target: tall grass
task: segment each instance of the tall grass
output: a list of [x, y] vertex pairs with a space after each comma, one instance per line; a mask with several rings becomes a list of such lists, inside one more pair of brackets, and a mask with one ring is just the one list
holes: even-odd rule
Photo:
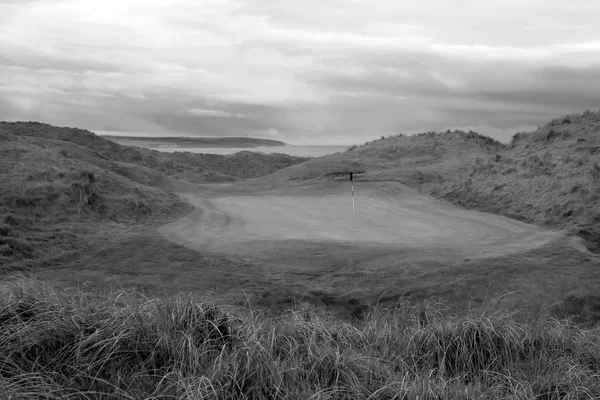
[[554, 120], [534, 132], [515, 134], [511, 143], [496, 154], [476, 159], [460, 173], [435, 188], [433, 194], [467, 207], [502, 214], [525, 221], [566, 230], [587, 240], [590, 250], [600, 249], [600, 210], [598, 206], [600, 197], [600, 137], [597, 133], [600, 129], [600, 112], [587, 111], [581, 114], [573, 114]]
[[550, 320], [530, 325], [517, 322], [510, 313], [472, 314], [465, 317], [444, 317], [434, 303], [401, 303], [394, 309], [372, 308], [363, 321], [350, 323], [308, 310], [291, 310], [276, 318], [267, 318], [252, 312], [237, 317], [210, 303], [198, 303], [183, 295], [168, 301], [147, 300], [129, 293], [113, 293], [102, 297], [80, 290], [59, 291], [39, 281], [17, 278], [0, 285], [0, 376], [0, 386], [8, 398], [175, 399], [471, 399], [479, 398], [542, 399], [594, 399], [600, 396], [600, 336], [598, 330], [582, 330], [564, 321]]
[[[158, 188], [138, 183], [111, 170], [116, 165], [98, 164], [102, 159], [93, 160], [82, 156], [86, 152], [67, 143], [45, 142], [41, 139], [14, 136], [0, 143], [0, 255], [0, 270], [21, 270], [54, 265], [83, 255], [87, 249], [93, 249], [92, 242], [97, 245], [99, 241], [91, 239], [105, 231], [114, 229], [116, 223], [122, 226], [147, 222], [150, 217], [171, 217], [182, 212], [187, 207], [176, 195]], [[70, 157], [65, 148], [74, 154], [77, 150], [82, 158]], [[146, 171], [137, 167], [137, 171]]]

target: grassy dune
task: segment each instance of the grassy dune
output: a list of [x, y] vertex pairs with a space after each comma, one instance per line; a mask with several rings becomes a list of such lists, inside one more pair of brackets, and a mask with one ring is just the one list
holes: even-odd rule
[[86, 149], [75, 146], [65, 146], [59, 141], [4, 135], [0, 137], [0, 188], [0, 266], [3, 270], [42, 267], [64, 263], [76, 257], [104, 235], [110, 235], [110, 229], [116, 226], [142, 222], [150, 219], [176, 215], [184, 210], [185, 206], [175, 194], [141, 183], [145, 178], [142, 170], [137, 182], [115, 172], [103, 168], [96, 163], [86, 162]]
[[398, 135], [351, 147], [347, 152], [314, 159], [247, 182], [251, 187], [268, 188], [303, 184], [306, 180], [339, 178], [347, 179], [349, 171], [354, 171], [358, 181], [367, 180], [397, 181], [464, 207], [501, 214], [528, 222], [568, 231], [585, 239], [590, 250], [600, 250], [600, 112], [587, 111], [580, 114], [568, 115], [554, 120], [534, 132], [517, 134], [508, 146], [474, 132], [453, 131], [424, 133], [410, 136]]
[[[43, 282], [22, 277], [4, 278], [0, 288], [0, 398], [188, 399], [600, 399], [600, 340], [598, 299], [569, 298], [552, 315], [577, 315], [570, 321], [498, 311], [501, 301], [459, 317], [434, 301], [410, 303], [404, 298], [389, 308], [367, 307], [361, 318], [347, 322], [305, 303], [274, 318], [243, 309], [226, 309], [202, 299], [180, 296], [166, 300], [151, 300], [133, 292], [108, 292], [78, 288], [58, 289]], [[185, 279], [201, 279], [205, 262], [218, 273], [228, 267], [226, 259], [215, 261], [175, 247], [164, 247], [128, 233], [170, 219], [186, 211], [186, 206], [170, 191], [191, 188], [194, 182], [235, 180], [254, 177], [244, 184], [255, 188], [284, 187], [315, 179], [345, 178], [348, 171], [358, 172], [357, 179], [399, 181], [465, 206], [495, 212], [546, 225], [568, 229], [588, 239], [590, 247], [598, 239], [599, 113], [588, 112], [555, 120], [533, 133], [519, 135], [507, 146], [471, 132], [428, 133], [411, 137], [399, 136], [372, 142], [347, 152], [307, 161], [279, 156], [269, 158], [243, 153], [230, 157], [164, 153], [118, 145], [85, 131], [33, 123], [0, 124], [0, 266], [5, 270], [63, 267], [83, 254], [93, 254], [94, 265], [79, 265], [101, 275], [111, 261], [134, 281], [144, 267], [125, 239], [133, 237], [153, 249], [144, 250], [147, 259], [179, 262], [190, 269]], [[557, 273], [571, 274], [558, 254], [550, 269], [541, 264], [548, 250], [542, 248], [543, 256], [491, 260], [487, 274], [497, 274], [499, 279], [521, 279], [521, 269], [534, 274], [533, 279], [551, 279], [554, 286], [561, 286]], [[447, 267], [447, 276], [428, 277], [424, 269], [420, 288], [434, 284], [436, 293], [457, 288], [449, 277], [456, 275], [456, 266]], [[573, 261], [572, 275], [593, 283], [593, 256], [588, 255], [585, 268]], [[243, 259], [232, 279], [242, 279], [249, 270]], [[182, 273], [177, 263], [162, 268], [173, 275]], [[260, 176], [286, 166], [291, 165], [266, 177]]]
[[139, 147], [124, 146], [83, 129], [59, 127], [35, 122], [0, 122], [0, 130], [18, 136], [24, 136], [48, 139], [53, 139], [76, 144], [94, 152], [96, 156], [107, 160], [121, 162], [146, 167], [176, 179], [181, 179], [191, 182], [211, 182], [234, 181], [240, 179], [262, 176], [286, 167], [306, 161], [307, 158], [290, 156], [283, 154], [265, 154], [250, 152], [240, 152], [232, 155], [198, 154], [186, 152], [180, 152], [166, 153]]
[[570, 115], [552, 121], [534, 132], [515, 135], [511, 143], [489, 157], [479, 157], [468, 165], [467, 169], [434, 190], [433, 194], [467, 207], [502, 214], [525, 221], [561, 229], [567, 229], [585, 239], [590, 249], [597, 250], [600, 245], [600, 112], [588, 112]]
[[100, 295], [80, 290], [58, 291], [38, 281], [18, 278], [0, 285], [0, 393], [9, 398], [166, 399], [520, 399], [594, 399], [600, 396], [600, 337], [597, 330], [582, 330], [564, 321], [548, 320], [525, 324], [509, 313], [473, 313], [465, 317], [441, 317], [439, 304], [428, 302], [416, 304], [401, 303], [394, 309], [373, 308], [362, 323], [350, 324], [307, 309], [291, 311], [275, 319], [252, 313], [235, 316], [209, 303], [197, 302], [181, 296], [167, 301], [154, 301], [141, 298], [132, 293], [111, 293]]
[[398, 181], [420, 189], [446, 181], [456, 174], [466, 169], [471, 161], [494, 154], [502, 148], [502, 144], [475, 132], [449, 131], [445, 133], [429, 132], [411, 136], [400, 135], [370, 142], [345, 152], [309, 160], [301, 164], [280, 170], [270, 175], [249, 181], [250, 185], [262, 188], [273, 188], [292, 185], [301, 185], [309, 180], [340, 178], [347, 179], [350, 171], [354, 172], [358, 180]]
[[191, 182], [230, 181], [249, 176], [259, 176], [305, 159], [283, 155], [264, 155], [245, 152], [230, 156], [199, 155], [188, 153], [164, 153], [120, 145], [81, 129], [56, 127], [38, 123], [0, 123], [0, 259], [0, 270], [27, 269], [63, 265], [109, 241], [116, 240], [128, 231], [180, 215], [190, 208], [172, 191], [198, 188]]

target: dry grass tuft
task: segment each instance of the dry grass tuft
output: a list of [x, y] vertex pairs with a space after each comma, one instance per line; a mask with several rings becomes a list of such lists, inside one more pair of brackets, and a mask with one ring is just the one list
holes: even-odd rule
[[251, 312], [244, 316], [233, 316], [210, 303], [197, 303], [182, 296], [166, 301], [150, 301], [132, 293], [113, 293], [103, 296], [79, 290], [60, 291], [35, 280], [19, 278], [1, 284], [0, 309], [0, 380], [7, 395], [16, 397], [57, 398], [71, 397], [97, 399], [121, 398], [202, 399], [405, 399], [465, 399], [482, 398], [591, 399], [600, 397], [600, 336], [597, 330], [583, 330], [565, 321], [553, 320], [539, 321], [534, 325], [519, 323], [508, 313], [472, 314], [465, 317], [443, 317], [435, 303], [412, 304], [404, 302], [391, 309], [373, 307], [364, 321], [353, 324], [307, 310], [289, 311], [276, 318], [266, 318]]

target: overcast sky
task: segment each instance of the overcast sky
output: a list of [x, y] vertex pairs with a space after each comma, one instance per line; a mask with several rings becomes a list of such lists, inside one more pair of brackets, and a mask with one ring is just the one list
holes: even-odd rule
[[514, 131], [527, 130], [565, 113], [600, 108], [600, 2], [585, 0], [451, 0], [192, 0], [0, 0], [0, 120], [33, 120], [100, 131], [185, 135], [233, 136], [238, 135], [268, 137], [290, 142], [353, 143], [390, 134], [452, 128], [472, 129], [506, 141]]

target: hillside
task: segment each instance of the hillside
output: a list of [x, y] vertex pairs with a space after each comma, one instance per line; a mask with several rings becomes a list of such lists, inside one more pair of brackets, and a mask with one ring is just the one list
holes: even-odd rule
[[[183, 176], [206, 182], [206, 173], [219, 174], [217, 180], [256, 176], [269, 168], [266, 159], [244, 152], [232, 157], [159, 153], [116, 145], [85, 131], [34, 124], [0, 124], [0, 265], [2, 270], [50, 271], [81, 288], [61, 290], [20, 276], [3, 280], [0, 292], [0, 397], [79, 398], [334, 398], [392, 398], [455, 399], [494, 398], [576, 399], [600, 397], [597, 276], [597, 258], [554, 242], [531, 251], [502, 257], [451, 259], [436, 246], [420, 264], [407, 248], [394, 253], [377, 246], [362, 254], [355, 246], [282, 242], [282, 252], [266, 241], [266, 251], [230, 256], [225, 252], [195, 251], [163, 240], [155, 233], [130, 235], [128, 231], [161, 224], [188, 209], [170, 190], [195, 192], [199, 199], [208, 195], [206, 187], [177, 179]], [[306, 209], [317, 209], [304, 232], [313, 235], [315, 227], [337, 218], [338, 201], [327, 212], [321, 188], [345, 187], [348, 171], [355, 171], [357, 190], [370, 188], [364, 181], [388, 180], [401, 182], [467, 207], [485, 209], [548, 225], [595, 232], [598, 189], [598, 112], [562, 118], [530, 134], [519, 134], [508, 147], [473, 132], [427, 133], [410, 137], [399, 136], [368, 143], [345, 153], [314, 159], [222, 189], [231, 190], [279, 188], [291, 198], [313, 183], [314, 203]], [[269, 307], [278, 304], [296, 308], [270, 319], [255, 309], [229, 309], [182, 295], [170, 300], [145, 298], [144, 285], [185, 293], [202, 284], [203, 292], [243, 288], [241, 307], [258, 298]], [[549, 291], [564, 301], [549, 314], [569, 321], [545, 318], [545, 301], [534, 317], [503, 309], [509, 296], [487, 299], [491, 281], [499, 289], [516, 287], [538, 297]], [[204, 229], [203, 223], [248, 226], [250, 221], [205, 208], [188, 220], [194, 228]], [[260, 223], [291, 208], [284, 202], [279, 210], [265, 201], [233, 196], [240, 205], [265, 214]], [[352, 308], [352, 321], [339, 320], [298, 291], [305, 275], [308, 294], [325, 306]], [[439, 303], [437, 296], [482, 304], [480, 309], [462, 313]], [[378, 306], [370, 306], [352, 286], [381, 287]], [[405, 186], [388, 192], [390, 204], [380, 203], [383, 211], [398, 203]], [[133, 288], [135, 292], [107, 291], [95, 284], [106, 282]], [[268, 252], [282, 254], [279, 262], [265, 263]], [[419, 195], [413, 203], [437, 202], [452, 205]], [[461, 240], [470, 241], [458, 230], [449, 231]], [[409, 303], [411, 295], [428, 300]], [[217, 229], [211, 240], [226, 233]], [[406, 241], [389, 238], [401, 247]], [[442, 228], [438, 217], [432, 229]], [[256, 240], [247, 246], [257, 252]], [[396, 231], [397, 222], [391, 221], [389, 228]], [[411, 224], [403, 228], [414, 236]], [[357, 225], [361, 231], [371, 220]]]
[[72, 128], [60, 128], [38, 123], [0, 123], [0, 244], [0, 270], [55, 266], [63, 264], [107, 240], [115, 240], [119, 233], [179, 215], [189, 208], [173, 191], [184, 191], [195, 187], [192, 182], [231, 181], [250, 176], [261, 175], [304, 159], [282, 155], [267, 155], [244, 152], [228, 156], [162, 153], [145, 149], [123, 146], [97, 136], [88, 131]]
[[251, 148], [273, 146], [286, 146], [284, 142], [275, 140], [243, 137], [226, 137], [222, 138], [204, 137], [147, 137], [125, 136], [111, 136], [105, 135], [100, 136], [123, 145], [147, 147], [162, 147], [166, 146], [180, 148], [210, 148], [214, 147], [225, 148]]
[[436, 189], [431, 193], [466, 207], [502, 214], [525, 221], [566, 230], [585, 239], [590, 250], [597, 250], [600, 245], [600, 112], [587, 111], [581, 114], [565, 116], [554, 120], [534, 132], [516, 134], [511, 143], [495, 155], [480, 157], [468, 164], [468, 168]]
[[9, 135], [0, 131], [0, 247], [0, 268], [7, 269], [56, 265], [69, 260], [91, 245], [91, 238], [100, 235], [112, 226], [136, 223], [154, 218], [167, 217], [181, 213], [186, 208], [176, 195], [151, 185], [181, 187], [184, 183], [178, 183], [157, 172], [135, 165], [108, 161], [99, 157], [90, 150], [74, 144], [55, 140]]
[[292, 166], [265, 177], [248, 182], [255, 186], [273, 188], [293, 182], [300, 184], [304, 181], [315, 179], [348, 178], [349, 171], [353, 171], [359, 180], [397, 181], [422, 189], [447, 181], [454, 175], [467, 168], [470, 160], [494, 155], [503, 148], [502, 144], [475, 132], [449, 131], [444, 133], [430, 132], [412, 136], [400, 135], [370, 142], [358, 147], [352, 147], [347, 151], [313, 159], [299, 165]]
[[97, 153], [97, 157], [108, 160], [140, 165], [162, 173], [173, 178], [195, 183], [232, 181], [265, 175], [286, 167], [306, 161], [307, 158], [290, 156], [285, 154], [266, 154], [250, 152], [241, 152], [231, 155], [195, 154], [187, 152], [166, 153], [139, 147], [124, 146], [86, 130], [74, 128], [56, 127], [46, 124], [34, 122], [0, 122], [0, 130], [18, 136], [26, 136], [66, 141], [77, 144]]
[[301, 185], [312, 180], [347, 179], [350, 171], [355, 173], [357, 190], [360, 190], [360, 181], [397, 181], [439, 198], [443, 198], [461, 206], [504, 215], [524, 221], [567, 231], [582, 237], [591, 251], [600, 250], [600, 112], [588, 112], [557, 118], [534, 132], [517, 134], [508, 146], [473, 132], [452, 131], [424, 133], [410, 136], [399, 135], [351, 147], [348, 151], [315, 159], [278, 171], [271, 175], [248, 181], [247, 188], [273, 189], [294, 185]]

